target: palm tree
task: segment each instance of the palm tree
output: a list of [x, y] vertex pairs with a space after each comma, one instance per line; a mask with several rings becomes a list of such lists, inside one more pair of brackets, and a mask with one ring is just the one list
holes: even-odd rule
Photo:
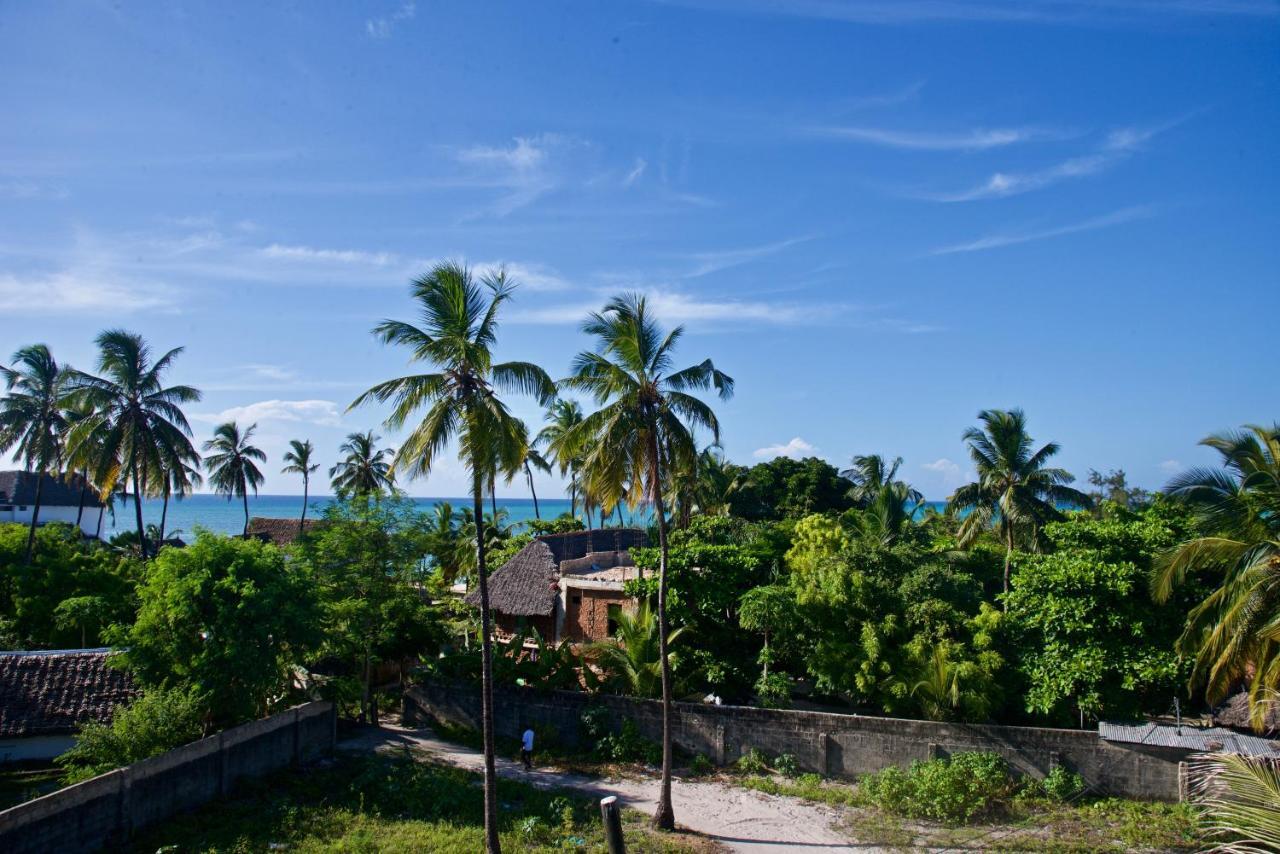
[[163, 484], [162, 492], [163, 502], [161, 519], [158, 530], [157, 550], [164, 541], [166, 536], [167, 509], [171, 495], [179, 501], [190, 495], [203, 484], [203, 479], [196, 467], [200, 464], [198, 458], [192, 465], [182, 460], [170, 460], [167, 470], [159, 473], [159, 478]]
[[393, 453], [391, 448], [379, 449], [375, 448], [381, 438], [371, 430], [364, 433], [350, 433], [338, 451], [346, 456], [329, 469], [332, 487], [338, 496], [376, 495], [393, 490], [395, 477], [389, 459]]
[[514, 287], [503, 269], [476, 282], [465, 265], [444, 262], [413, 283], [411, 292], [418, 305], [421, 326], [391, 319], [380, 323], [373, 333], [385, 343], [407, 346], [412, 361], [429, 364], [435, 372], [404, 376], [378, 384], [355, 399], [352, 408], [370, 401], [391, 402], [394, 408], [384, 424], [390, 429], [397, 430], [423, 409], [427, 410], [395, 455], [393, 471], [407, 470], [410, 476], [427, 475], [441, 452], [455, 439], [471, 479], [472, 518], [480, 523], [475, 525], [476, 571], [481, 607], [482, 685], [482, 724], [484, 748], [485, 839], [489, 852], [500, 851], [497, 816], [492, 679], [492, 629], [487, 578], [483, 497], [485, 487], [525, 440], [524, 430], [499, 397], [499, 391], [532, 394], [544, 405], [554, 395], [554, 385], [543, 369], [526, 362], [493, 363], [500, 309], [512, 296]]
[[38, 344], [22, 348], [14, 353], [11, 367], [0, 366], [8, 394], [0, 403], [0, 454], [14, 448], [14, 458], [22, 460], [25, 470], [35, 475], [35, 491], [32, 516], [25, 555], [26, 564], [31, 562], [41, 503], [45, 473], [59, 474], [64, 450], [63, 440], [67, 424], [63, 411], [67, 373], [59, 366], [46, 345]]
[[[634, 612], [623, 609], [616, 615], [617, 635], [587, 645], [583, 651], [584, 657], [606, 674], [604, 681], [627, 695], [648, 698], [661, 697], [663, 684], [662, 673], [663, 644], [659, 643], [659, 621], [648, 601], [643, 601]], [[669, 650], [686, 630], [684, 626], [667, 635], [665, 647]]]
[[300, 474], [304, 482], [304, 498], [299, 527], [300, 535], [305, 527], [305, 519], [309, 494], [309, 479], [320, 467], [318, 463], [313, 463], [314, 447], [310, 439], [304, 441], [295, 439], [290, 441], [290, 450], [286, 452], [283, 459], [288, 464], [282, 469], [282, 473]]
[[719, 443], [719, 422], [709, 406], [688, 392], [715, 388], [723, 400], [732, 396], [733, 379], [715, 368], [711, 360], [672, 372], [672, 354], [684, 331], [680, 326], [665, 335], [649, 313], [643, 295], [623, 295], [610, 300], [601, 312], [591, 314], [582, 329], [597, 339], [597, 350], [580, 353], [574, 360], [572, 374], [562, 385], [591, 395], [600, 407], [550, 445], [557, 459], [581, 459], [589, 491], [606, 507], [627, 495], [633, 506], [642, 498], [653, 502], [660, 547], [658, 611], [663, 684], [663, 767], [660, 800], [653, 822], [663, 830], [675, 827], [671, 797], [671, 719], [672, 685], [667, 650], [668, 625], [667, 608], [667, 522], [664, 504], [664, 469], [682, 469], [698, 454], [692, 428], [706, 428]]
[[1256, 725], [1261, 723], [1265, 710], [1264, 695], [1280, 687], [1280, 427], [1279, 423], [1268, 428], [1251, 424], [1243, 430], [1214, 434], [1200, 442], [1218, 452], [1223, 468], [1195, 468], [1174, 478], [1164, 490], [1192, 508], [1203, 535], [1186, 541], [1161, 557], [1153, 571], [1153, 592], [1157, 600], [1166, 601], [1190, 573], [1204, 571], [1222, 574], [1216, 589], [1189, 613], [1185, 631], [1178, 643], [1179, 651], [1195, 657], [1191, 685], [1204, 685], [1209, 703], [1220, 701], [1240, 679], [1250, 679], [1250, 707]]
[[200, 391], [186, 385], [163, 386], [163, 377], [183, 350], [179, 346], [152, 360], [150, 348], [141, 336], [118, 329], [103, 332], [95, 339], [100, 351], [98, 366], [100, 377], [77, 371], [68, 372], [68, 389], [76, 406], [89, 412], [71, 431], [69, 453], [73, 459], [84, 460], [101, 495], [111, 495], [119, 482], [133, 479], [137, 531], [142, 558], [147, 558], [146, 540], [140, 498], [147, 493], [145, 477], [161, 469], [164, 460], [193, 460], [199, 458], [189, 438], [192, 432], [180, 405], [200, 401]]
[[526, 438], [521, 445], [521, 452], [515, 460], [517, 464], [516, 470], [507, 471], [507, 483], [511, 482], [514, 477], [522, 471], [525, 476], [533, 501], [536, 519], [541, 519], [532, 470], [537, 469], [545, 473], [550, 473], [552, 469], [551, 463], [527, 440], [527, 429], [522, 422], [521, 428]]
[[[80, 451], [79, 459], [70, 453], [72, 432], [77, 424], [92, 413], [73, 404], [70, 400], [65, 400], [63, 414], [65, 424], [63, 442], [68, 451], [66, 462], [66, 476], [68, 481], [79, 488], [79, 496], [76, 523], [77, 528], [81, 526], [85, 506], [90, 488], [97, 492], [90, 478], [89, 466], [103, 453], [101, 447], [94, 441], [89, 441]], [[72, 472], [76, 473], [73, 480]]]
[[[880, 491], [889, 485], [903, 482], [896, 480], [897, 473], [903, 462], [902, 456], [889, 461], [880, 454], [855, 455], [851, 460], [851, 467], [840, 472], [841, 476], [851, 481], [850, 496], [858, 508], [865, 508], [871, 505]], [[908, 486], [906, 492], [906, 500], [912, 503], [920, 503], [924, 496], [917, 490]]]
[[724, 454], [714, 447], [707, 447], [699, 454], [696, 469], [696, 478], [693, 497], [698, 511], [707, 515], [726, 516], [730, 515], [732, 495], [740, 488], [739, 468], [727, 460]]
[[923, 502], [920, 493], [903, 481], [891, 480], [880, 485], [869, 502], [862, 509], [851, 514], [853, 526], [864, 540], [874, 541], [886, 546], [892, 544], [911, 528]]
[[[584, 420], [582, 406], [576, 401], [557, 397], [548, 409], [546, 415], [546, 424], [534, 439], [534, 445], [552, 448], [558, 446], [560, 439]], [[571, 505], [571, 515], [576, 517], [578, 485], [577, 472], [580, 461], [571, 456], [553, 451], [552, 457], [562, 477], [568, 474], [569, 478]]]
[[245, 524], [244, 535], [248, 535], [249, 517], [248, 494], [251, 489], [255, 495], [265, 478], [254, 462], [265, 462], [267, 458], [265, 453], [249, 443], [258, 425], [252, 424], [241, 433], [236, 422], [227, 422], [215, 428], [214, 437], [202, 446], [209, 455], [204, 462], [210, 473], [210, 482], [216, 492], [227, 496], [228, 500], [238, 496], [243, 500]]
[[1043, 524], [1063, 517], [1056, 505], [1066, 503], [1088, 508], [1091, 502], [1087, 495], [1066, 485], [1075, 480], [1065, 469], [1047, 467], [1047, 462], [1061, 450], [1057, 443], [1051, 441], [1033, 452], [1033, 441], [1026, 429], [1026, 418], [1022, 409], [984, 410], [977, 415], [984, 428], [969, 427], [963, 434], [978, 475], [977, 482], [960, 487], [949, 500], [952, 512], [970, 510], [959, 528], [959, 545], [966, 548], [995, 520], [1006, 547], [1003, 577], [1003, 591], [1008, 592], [1015, 533], [1026, 532], [1034, 545]]

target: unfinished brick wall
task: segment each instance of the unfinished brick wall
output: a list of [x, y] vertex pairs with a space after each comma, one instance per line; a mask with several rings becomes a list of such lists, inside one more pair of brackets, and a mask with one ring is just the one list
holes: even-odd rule
[[633, 600], [620, 591], [572, 588], [567, 591], [566, 611], [564, 629], [567, 639], [573, 642], [589, 642], [609, 637], [608, 617], [609, 605], [615, 605], [625, 608], [633, 604]]

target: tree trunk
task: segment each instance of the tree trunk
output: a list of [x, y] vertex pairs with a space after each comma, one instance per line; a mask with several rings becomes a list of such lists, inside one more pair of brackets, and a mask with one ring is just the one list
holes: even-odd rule
[[497, 525], [496, 487], [496, 474], [495, 476], [491, 476], [489, 486], [491, 505], [491, 513], [496, 529]]
[[621, 507], [622, 502], [620, 501], [615, 505], [615, 509], [619, 528], [624, 527], [625, 524], [623, 519], [623, 515]]
[[1003, 609], [1007, 611], [1007, 595], [1009, 591], [1010, 583], [1010, 570], [1013, 547], [1013, 535], [1012, 526], [1006, 522], [1004, 525], [1006, 537], [1006, 555], [1004, 563], [1003, 576], [1003, 591], [1006, 595], [1006, 599], [1002, 601]]
[[[476, 565], [481, 607], [482, 688], [482, 724], [484, 763], [483, 781], [484, 795], [484, 816], [486, 851], [490, 854], [501, 854], [497, 818], [492, 657], [491, 624], [483, 524], [478, 522], [476, 533]], [[478, 475], [473, 485], [473, 512], [479, 521], [482, 515], [482, 481]]]
[[143, 560], [147, 560], [148, 552], [142, 515], [141, 502], [142, 489], [137, 460], [136, 448], [131, 448], [130, 459], [135, 492], [134, 496], [136, 521], [140, 553]]
[[532, 470], [526, 460], [525, 465], [526, 473], [535, 511], [535, 518], [540, 520], [539, 506], [533, 479]]
[[361, 723], [369, 722], [370, 716], [371, 678], [371, 655], [367, 635], [364, 651], [362, 697], [360, 719]]
[[159, 543], [156, 548], [159, 549], [159, 544], [163, 544], [165, 537], [165, 531], [167, 519], [167, 506], [169, 502], [170, 492], [170, 486], [166, 479], [166, 483], [163, 497], [162, 514], [159, 530]]
[[32, 517], [27, 544], [25, 558], [25, 563], [29, 565], [32, 559], [39, 514], [41, 504], [44, 473], [43, 471], [36, 471], [36, 490], [34, 500]]
[[82, 471], [81, 475], [82, 479], [76, 524], [78, 529], [81, 526], [86, 497], [87, 497], [88, 483], [87, 471]]
[[303, 535], [305, 528], [305, 522], [308, 498], [309, 484], [309, 477], [304, 470], [304, 499], [300, 521], [299, 530], [299, 535]]
[[245, 524], [244, 527], [244, 535], [247, 539], [249, 524], [249, 511], [247, 489], [247, 487], [242, 490], [242, 496], [243, 500]]
[[667, 611], [668, 580], [667, 576], [668, 548], [665, 514], [662, 495], [662, 478], [656, 432], [650, 434], [650, 452], [652, 456], [654, 500], [660, 551], [658, 609], [662, 691], [662, 763], [660, 797], [657, 809], [653, 819], [653, 826], [663, 830], [674, 830], [675, 823], [671, 792], [672, 766], [673, 762], [671, 725], [672, 709], [672, 681], [668, 648], [668, 637], [669, 633]]

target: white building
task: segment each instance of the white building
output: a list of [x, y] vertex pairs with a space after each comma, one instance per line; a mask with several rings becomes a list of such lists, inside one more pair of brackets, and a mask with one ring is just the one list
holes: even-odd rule
[[74, 525], [78, 520], [83, 534], [93, 537], [100, 537], [104, 523], [105, 507], [93, 488], [84, 488], [83, 479], [78, 475], [70, 475], [64, 479], [46, 474], [40, 475], [22, 471], [2, 471], [0, 475], [0, 521], [29, 525], [34, 512], [37, 477], [43, 477], [38, 524], [62, 522]]

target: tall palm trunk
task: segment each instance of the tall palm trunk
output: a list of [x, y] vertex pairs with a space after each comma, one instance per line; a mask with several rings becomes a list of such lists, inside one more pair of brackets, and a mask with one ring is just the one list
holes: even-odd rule
[[671, 780], [673, 759], [671, 726], [672, 706], [672, 681], [668, 650], [668, 627], [667, 606], [668, 584], [667, 572], [668, 562], [668, 545], [657, 435], [655, 430], [650, 437], [650, 452], [652, 456], [652, 480], [660, 551], [658, 609], [662, 691], [662, 763], [660, 800], [652, 822], [658, 829], [673, 830], [675, 823], [671, 792]]
[[[482, 682], [482, 729], [484, 760], [483, 782], [486, 850], [491, 854], [501, 854], [497, 820], [495, 754], [491, 626], [491, 622], [483, 524], [476, 524], [476, 564], [481, 610]], [[481, 520], [483, 509], [482, 493], [483, 489], [481, 477], [476, 475], [473, 486], [473, 511], [477, 520]]]
[[496, 528], [497, 522], [496, 489], [496, 475], [490, 477], [489, 488], [491, 507], [491, 513]]
[[299, 529], [300, 536], [305, 531], [305, 521], [307, 508], [309, 488], [309, 475], [304, 472], [304, 498], [300, 520]]
[[243, 501], [245, 522], [244, 529], [244, 535], [247, 539], [248, 534], [249, 520], [249, 510], [247, 490], [247, 484], [241, 488]]
[[82, 480], [79, 499], [77, 518], [76, 523], [78, 529], [82, 523], [83, 512], [85, 505], [89, 483], [88, 481], [87, 470], [82, 470], [81, 474]]
[[540, 520], [540, 515], [538, 502], [531, 467], [526, 459], [525, 465], [525, 469], [528, 482], [534, 506], [535, 514], [535, 518]]
[[[1006, 553], [1003, 571], [1003, 592], [1008, 595], [1010, 584], [1010, 576], [1011, 560], [1013, 549], [1013, 534], [1012, 525], [1006, 521], [1003, 525], [1005, 530], [1006, 548]], [[1007, 610], [1007, 595], [1003, 605], [1004, 610]]]
[[142, 486], [137, 459], [137, 453], [136, 448], [131, 448], [130, 457], [130, 464], [134, 487], [135, 512], [140, 554], [143, 560], [147, 560], [148, 552], [141, 506]]
[[30, 565], [34, 548], [36, 532], [41, 504], [44, 475], [43, 471], [36, 471], [36, 490], [34, 500], [32, 517], [25, 554], [25, 563]]
[[167, 508], [170, 496], [170, 486], [166, 479], [166, 483], [163, 496], [162, 513], [159, 529], [159, 543], [163, 544], [165, 540], [165, 532], [167, 517]]

